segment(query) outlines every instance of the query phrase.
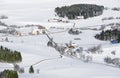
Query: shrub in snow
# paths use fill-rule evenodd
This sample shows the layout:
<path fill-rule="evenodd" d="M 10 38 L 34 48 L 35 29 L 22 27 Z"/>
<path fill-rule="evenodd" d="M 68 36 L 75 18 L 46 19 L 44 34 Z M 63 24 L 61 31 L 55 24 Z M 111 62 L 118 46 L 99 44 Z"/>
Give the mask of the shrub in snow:
<path fill-rule="evenodd" d="M 82 61 L 87 62 L 92 61 L 92 56 L 87 55 L 86 57 L 85 55 L 85 59 Z"/>
<path fill-rule="evenodd" d="M 109 57 L 105 57 L 104 60 L 104 62 L 108 63 L 106 64 L 111 64 L 112 63 L 112 59 Z"/>
<path fill-rule="evenodd" d="M 76 49 L 77 53 L 82 53 L 83 51 L 83 47 L 78 47 L 80 48 Z"/>
<path fill-rule="evenodd" d="M 116 51 L 112 51 L 111 53 L 112 55 L 116 55 Z"/>
<path fill-rule="evenodd" d="M 46 46 L 53 47 L 53 45 L 54 45 L 52 41 L 50 41 L 46 44 L 48 45 Z"/>
<path fill-rule="evenodd" d="M 38 75 L 40 70 L 38 68 L 36 71 Z"/>
<path fill-rule="evenodd" d="M 19 65 L 15 64 L 13 64 L 14 68 L 14 71 L 19 71 L 20 68 Z"/>
<path fill-rule="evenodd" d="M 95 46 L 88 49 L 88 51 L 90 51 L 92 53 L 96 53 L 101 54 L 102 52 L 102 46 L 100 45 L 96 46 Z"/>
<path fill-rule="evenodd" d="M 112 59 L 112 64 L 117 65 L 115 66 L 119 66 L 120 64 L 120 58 L 116 58 Z"/>
<path fill-rule="evenodd" d="M 20 73 L 24 73 L 24 68 L 20 68 L 20 66 L 16 64 L 13 64 L 14 68 L 14 71 L 16 71 Z"/>
<path fill-rule="evenodd" d="M 24 73 L 24 71 L 25 73 L 24 68 L 20 68 L 19 71 L 19 73 Z"/>

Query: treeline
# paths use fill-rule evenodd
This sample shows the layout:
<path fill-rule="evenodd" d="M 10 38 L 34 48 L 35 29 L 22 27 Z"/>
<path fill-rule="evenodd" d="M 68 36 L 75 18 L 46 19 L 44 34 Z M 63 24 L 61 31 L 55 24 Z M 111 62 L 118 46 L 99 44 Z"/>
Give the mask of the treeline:
<path fill-rule="evenodd" d="M 77 4 L 75 5 L 67 6 L 59 7 L 55 8 L 55 10 L 56 14 L 60 17 L 68 17 L 68 19 L 74 19 L 78 17 L 76 16 L 83 16 L 84 19 L 91 17 L 97 16 L 102 14 L 104 9 L 104 6 L 102 6 L 91 4 Z"/>
<path fill-rule="evenodd" d="M 22 57 L 20 52 L 16 51 L 13 51 L 5 47 L 1 46 L 0 47 L 0 62 L 4 62 L 11 63 L 21 62 L 22 61 Z"/>
<path fill-rule="evenodd" d="M 116 29 L 112 30 L 107 30 L 103 31 L 99 34 L 98 34 L 94 37 L 97 38 L 97 39 L 107 41 L 107 40 L 111 41 L 112 40 L 117 40 L 115 41 L 120 42 L 120 31 Z"/>
<path fill-rule="evenodd" d="M 2 72 L 0 72 L 0 78 L 18 78 L 18 74 L 17 71 L 9 70 L 5 70 Z"/>
<path fill-rule="evenodd" d="M 0 18 L 1 19 L 7 19 L 9 18 L 5 15 L 1 15 Z"/>
<path fill-rule="evenodd" d="M 114 11 L 120 11 L 120 7 L 115 7 L 111 9 Z"/>
<path fill-rule="evenodd" d="M 117 58 L 105 57 L 104 60 L 105 63 L 114 65 L 118 67 L 120 67 L 120 58 Z"/>

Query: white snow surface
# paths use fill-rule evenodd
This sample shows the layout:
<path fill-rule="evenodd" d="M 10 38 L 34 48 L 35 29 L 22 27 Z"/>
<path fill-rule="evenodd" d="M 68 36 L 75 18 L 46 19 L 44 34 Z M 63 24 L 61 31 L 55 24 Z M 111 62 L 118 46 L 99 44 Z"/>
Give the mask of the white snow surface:
<path fill-rule="evenodd" d="M 101 31 L 83 30 L 82 29 L 82 34 L 78 35 L 69 35 L 66 30 L 66 32 L 58 33 L 49 35 L 53 37 L 55 42 L 60 43 L 67 43 L 71 40 L 75 43 L 76 43 L 80 46 L 87 48 L 95 45 L 102 44 L 104 52 L 101 56 L 96 54 L 94 56 L 94 62 L 98 62 L 96 63 L 85 63 L 79 60 L 63 56 L 63 58 L 59 58 L 59 53 L 54 49 L 50 47 L 47 47 L 48 38 L 44 35 L 32 36 L 24 36 L 20 37 L 14 36 L 8 36 L 9 40 L 13 42 L 0 42 L 0 44 L 13 50 L 17 50 L 21 52 L 23 59 L 22 63 L 18 64 L 25 69 L 25 73 L 23 74 L 19 74 L 19 78 L 120 78 L 120 73 L 119 75 L 120 70 L 119 68 L 108 66 L 104 64 L 103 63 L 103 57 L 108 56 L 108 55 L 112 57 L 120 57 L 120 53 L 119 50 L 120 44 L 116 44 L 114 45 L 107 41 L 103 41 L 97 40 L 94 38 L 95 34 L 100 32 Z M 54 18 L 54 9 L 58 6 L 62 6 L 74 4 L 78 4 L 82 3 L 103 5 L 110 8 L 115 7 L 120 7 L 120 1 L 118 0 L 41 0 L 0 0 L 0 15 L 4 14 L 8 16 L 10 18 L 6 20 L 1 20 L 3 21 L 10 25 L 13 24 L 21 25 L 32 24 L 38 24 L 49 27 L 56 27 L 71 28 L 73 24 L 71 23 L 50 23 L 46 21 L 49 19 Z M 120 12 L 113 11 L 109 10 L 105 10 L 103 14 L 103 15 L 92 18 L 91 18 L 84 20 L 71 20 L 71 22 L 76 22 L 76 26 L 78 27 L 93 26 L 98 25 L 107 24 L 115 22 L 119 22 L 119 20 L 101 21 L 102 18 L 107 17 L 111 17 L 111 16 L 115 17 L 120 16 Z M 30 65 L 34 64 L 39 61 L 45 59 L 53 59 L 51 60 L 44 61 L 34 66 L 35 71 L 35 74 L 28 74 L 29 69 Z M 10 69 L 14 69 L 12 68 L 12 64 L 4 63 L 0 63 L 0 71 L 1 71 L 8 68 Z M 50 29 L 51 32 L 64 31 L 61 29 Z M 116 50 L 116 56 L 113 56 L 109 53 L 114 50 Z M 40 70 L 39 74 L 36 73 L 37 68 L 38 69 Z M 74 38 L 81 38 L 81 40 L 74 40 Z M 5 28 L 2 26 L 0 26 L 0 30 L 1 29 Z M 27 28 L 23 30 L 27 31 Z M 2 37 L 0 38 L 6 38 L 4 37 L 0 36 Z"/>

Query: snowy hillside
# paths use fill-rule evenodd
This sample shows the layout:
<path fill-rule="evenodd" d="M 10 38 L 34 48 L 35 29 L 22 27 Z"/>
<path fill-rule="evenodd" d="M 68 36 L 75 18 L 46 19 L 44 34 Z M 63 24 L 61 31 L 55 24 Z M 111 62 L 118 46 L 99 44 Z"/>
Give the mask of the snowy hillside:
<path fill-rule="evenodd" d="M 120 11 L 115 11 L 111 10 L 111 8 L 118 7 L 120 7 L 120 1 L 118 0 L 46 0 L 40 1 L 42 0 L 0 0 L 0 15 L 4 15 L 8 16 L 8 19 L 0 19 L 0 20 L 8 25 L 13 25 L 20 26 L 15 28 L 20 34 L 21 35 L 12 35 L 1 33 L 0 34 L 0 45 L 7 47 L 13 50 L 16 50 L 21 52 L 23 58 L 22 62 L 17 64 L 19 65 L 25 69 L 25 73 L 23 74 L 19 74 L 19 78 L 120 78 L 120 69 L 114 65 L 105 63 L 104 60 L 105 57 L 109 56 L 112 58 L 120 58 L 120 54 L 119 49 L 120 44 L 111 44 L 110 41 L 101 41 L 94 38 L 95 35 L 101 32 L 101 30 L 99 30 L 102 24 L 103 25 L 108 25 L 105 29 L 110 29 L 110 27 L 108 24 L 113 23 L 120 23 L 120 19 L 115 19 L 116 17 L 120 17 Z M 52 19 L 56 18 L 55 15 L 54 9 L 59 6 L 71 5 L 74 4 L 95 4 L 102 5 L 108 8 L 108 10 L 104 10 L 104 14 L 96 17 L 86 19 L 70 20 L 69 19 L 69 23 L 57 22 L 48 22 L 48 19 Z M 49 40 L 46 35 L 37 33 L 36 35 L 31 34 L 33 30 L 37 28 L 37 26 L 35 25 L 44 26 L 48 30 L 46 31 L 53 40 L 60 45 L 69 43 L 71 41 L 76 45 L 83 48 L 83 53 L 92 57 L 92 61 L 88 62 L 83 62 L 85 61 L 80 60 L 80 58 L 72 57 L 72 58 L 66 55 L 68 54 L 62 56 L 62 59 L 59 52 L 52 47 L 47 47 L 47 43 Z M 86 53 L 89 48 L 100 45 L 101 45 L 103 53 L 102 54 L 98 54 Z M 72 35 L 68 33 L 68 30 L 73 27 L 74 22 L 75 24 L 76 22 L 76 26 L 81 32 L 83 32 L 78 35 Z M 0 71 L 2 71 L 5 69 L 13 69 L 13 65 L 8 63 L 0 63 Z M 34 74 L 29 74 L 29 68 L 32 64 L 33 65 L 35 72 Z M 105 18 L 110 18 L 108 17 L 113 17 L 115 18 L 111 20 L 107 20 L 103 21 L 102 19 Z M 0 25 L 0 30 L 3 30 L 7 28 L 7 26 Z M 4 39 L 7 37 L 10 40 L 7 43 Z M 116 52 L 116 55 L 111 54 L 112 50 Z M 30 27 L 24 27 L 28 25 Z"/>
<path fill-rule="evenodd" d="M 58 6 L 63 6 L 67 5 L 76 4 L 84 3 L 93 4 L 104 5 L 105 7 L 109 7 L 109 8 L 118 6 L 119 8 L 119 0 L 99 0 L 101 1 L 97 0 L 70 0 L 72 1 L 68 0 L 47 0 L 41 1 L 37 0 L 33 1 L 35 0 L 27 0 L 23 1 L 25 0 L 19 0 L 21 1 L 13 0 L 9 1 L 7 0 L 3 0 L 5 1 L 1 1 L 0 5 L 1 5 L 0 11 L 1 10 L 0 14 L 3 14 L 8 16 L 9 18 L 9 22 L 7 20 L 8 24 L 10 22 L 10 24 L 14 24 L 16 22 L 20 24 L 22 23 L 20 22 L 25 23 L 36 23 L 45 24 L 46 26 L 46 21 L 53 18 L 55 13 L 54 14 L 54 9 Z M 120 13 L 118 12 L 105 11 L 104 15 L 101 16 L 100 19 L 96 19 L 99 17 L 96 17 L 92 19 L 86 20 L 82 20 L 82 23 L 81 21 L 80 26 L 86 26 L 86 22 L 89 25 L 98 25 L 99 22 L 101 25 L 102 21 L 101 23 L 101 18 L 105 16 L 107 17 L 112 16 L 116 16 L 115 15 Z M 91 22 L 95 21 L 94 22 L 94 23 Z M 51 25 L 50 22 L 49 25 Z M 106 15 L 107 13 L 107 16 Z"/>

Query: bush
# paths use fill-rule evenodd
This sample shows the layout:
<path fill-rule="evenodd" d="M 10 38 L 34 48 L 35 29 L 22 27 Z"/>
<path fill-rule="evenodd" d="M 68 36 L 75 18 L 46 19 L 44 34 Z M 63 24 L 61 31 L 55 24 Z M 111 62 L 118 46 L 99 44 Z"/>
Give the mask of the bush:
<path fill-rule="evenodd" d="M 111 64 L 112 63 L 112 59 L 109 57 L 105 57 L 104 60 L 104 62 L 108 63 L 106 64 Z"/>
<path fill-rule="evenodd" d="M 19 71 L 19 73 L 24 73 L 24 71 L 25 73 L 24 68 L 20 68 Z"/>
<path fill-rule="evenodd" d="M 14 66 L 14 71 L 16 71 L 20 73 L 24 73 L 24 68 L 22 68 L 18 65 L 17 64 L 13 64 Z"/>
<path fill-rule="evenodd" d="M 117 65 L 115 66 L 119 66 L 120 64 L 120 59 L 119 58 L 115 58 L 113 59 L 112 60 L 112 64 Z"/>

